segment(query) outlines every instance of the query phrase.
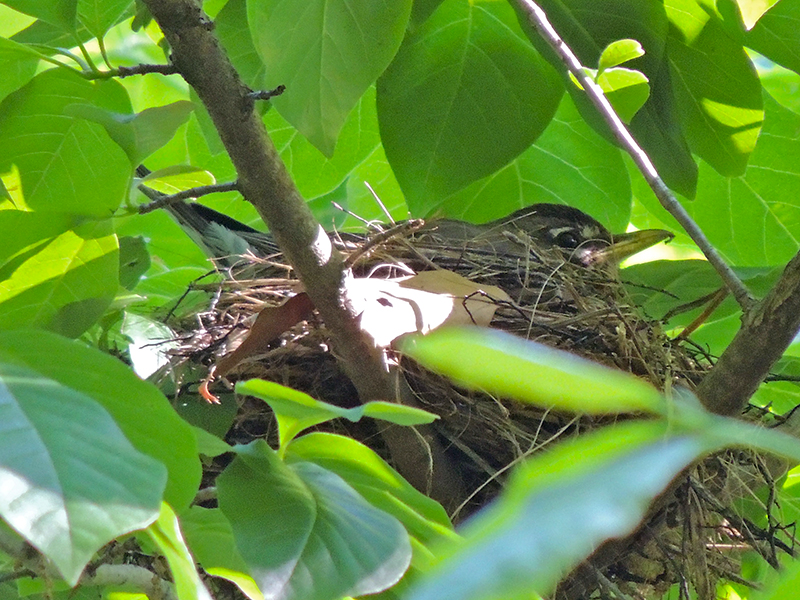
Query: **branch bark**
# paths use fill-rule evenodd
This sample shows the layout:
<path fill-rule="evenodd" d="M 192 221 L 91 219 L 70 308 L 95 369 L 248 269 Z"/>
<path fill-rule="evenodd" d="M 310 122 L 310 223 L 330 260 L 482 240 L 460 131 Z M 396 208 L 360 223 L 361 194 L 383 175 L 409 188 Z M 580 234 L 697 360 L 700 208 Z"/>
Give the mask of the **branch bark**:
<path fill-rule="evenodd" d="M 769 371 L 795 338 L 800 327 L 800 253 L 789 262 L 780 279 L 761 302 L 744 316 L 741 329 L 697 389 L 697 394 L 706 408 L 714 413 L 731 416 L 739 416 L 749 400 L 766 377 Z"/>
<path fill-rule="evenodd" d="M 239 189 L 245 199 L 253 204 L 267 225 L 300 279 L 330 332 L 335 352 L 358 390 L 362 402 L 377 399 L 399 400 L 414 406 L 414 396 L 387 369 L 382 355 L 360 329 L 358 319 L 347 296 L 346 280 L 347 274 L 343 258 L 333 246 L 327 234 L 314 218 L 293 182 L 254 107 L 251 91 L 241 80 L 213 33 L 213 23 L 203 12 L 198 0 L 145 0 L 146 5 L 161 28 L 172 50 L 171 61 L 184 79 L 193 87 L 206 108 L 237 171 Z M 411 483 L 447 506 L 452 505 L 460 487 L 458 477 L 449 464 L 432 430 L 424 427 L 417 429 L 393 427 L 383 433 L 396 467 Z M 430 473 L 420 467 L 431 465 Z"/>

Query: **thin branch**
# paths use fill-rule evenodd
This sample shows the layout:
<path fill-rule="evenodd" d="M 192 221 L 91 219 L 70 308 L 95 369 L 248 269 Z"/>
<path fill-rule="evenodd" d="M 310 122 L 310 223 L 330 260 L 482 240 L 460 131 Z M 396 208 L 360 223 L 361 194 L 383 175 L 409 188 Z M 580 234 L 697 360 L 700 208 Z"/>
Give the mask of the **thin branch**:
<path fill-rule="evenodd" d="M 139 207 L 137 211 L 141 214 L 145 214 L 167 206 L 171 204 L 191 198 L 199 198 L 203 196 L 215 193 L 220 193 L 239 190 L 238 182 L 226 182 L 228 183 L 215 184 L 195 187 L 170 195 L 165 195 L 143 184 L 139 185 L 138 189 L 152 201 Z"/>
<path fill-rule="evenodd" d="M 282 84 L 271 90 L 262 90 L 250 92 L 248 95 L 251 99 L 256 100 L 268 100 L 272 98 L 283 94 L 286 90 L 286 86 Z"/>
<path fill-rule="evenodd" d="M 752 308 L 754 300 L 747 288 L 711 244 L 699 227 L 665 184 L 647 155 L 632 136 L 605 96 L 602 90 L 588 74 L 573 52 L 550 24 L 544 11 L 532 0 L 514 0 L 526 15 L 530 24 L 550 46 L 568 69 L 578 80 L 620 144 L 630 155 L 664 208 L 675 218 L 700 249 L 719 274 L 727 287 L 745 312 Z"/>
<path fill-rule="evenodd" d="M 116 69 L 117 75 L 121 78 L 137 75 L 141 75 L 155 73 L 167 75 L 177 74 L 177 70 L 173 64 L 140 64 L 132 67 L 127 67 L 121 66 Z"/>

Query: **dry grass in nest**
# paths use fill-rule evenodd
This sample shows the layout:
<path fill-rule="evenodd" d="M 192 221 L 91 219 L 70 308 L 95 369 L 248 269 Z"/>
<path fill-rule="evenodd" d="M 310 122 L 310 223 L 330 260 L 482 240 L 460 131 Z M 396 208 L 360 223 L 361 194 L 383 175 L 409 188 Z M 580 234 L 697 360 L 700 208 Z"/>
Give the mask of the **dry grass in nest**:
<path fill-rule="evenodd" d="M 693 389 L 707 367 L 691 350 L 667 338 L 659 323 L 650 320 L 632 303 L 612 268 L 589 269 L 566 261 L 561 252 L 531 248 L 528 257 L 500 255 L 489 246 L 451 246 L 429 233 L 406 233 L 396 237 L 383 236 L 378 243 L 353 235 L 338 240 L 339 249 L 350 254 L 356 276 L 395 277 L 433 268 L 447 269 L 477 282 L 498 286 L 510 295 L 512 302 L 500 302 L 491 326 L 637 374 L 661 389 L 679 385 Z M 760 528 L 736 512 L 743 498 L 756 499 L 759 487 L 767 491 L 767 497 L 760 500 L 764 514 L 772 514 L 773 494 L 768 469 L 753 468 L 761 458 L 743 460 L 741 455 L 731 452 L 705 460 L 689 475 L 668 504 L 632 538 L 624 551 L 608 564 L 587 563 L 559 587 L 558 598 L 653 597 L 677 583 L 685 591 L 692 587 L 701 598 L 714 598 L 717 579 L 739 580 L 740 555 L 747 550 L 756 550 L 774 565 L 778 551 L 790 551 L 794 538 L 775 522 Z M 449 452 L 457 457 L 469 492 L 456 517 L 464 517 L 496 496 L 511 466 L 562 438 L 591 430 L 618 419 L 565 414 L 465 390 L 403 358 L 399 359 L 408 382 L 424 407 L 442 418 L 435 424 Z M 275 342 L 265 355 L 249 359 L 237 366 L 229 377 L 237 379 L 260 377 L 298 389 L 324 401 L 350 407 L 357 402 L 355 390 L 331 354 L 324 326 L 313 320 L 294 327 Z M 275 262 L 247 266 L 248 273 L 258 271 L 269 279 L 225 281 L 219 285 L 213 325 L 198 333 L 220 355 L 263 305 L 275 305 L 298 290 L 297 282 L 287 275 L 288 269 Z M 349 427 L 346 433 L 369 445 L 389 460 L 374 425 Z M 196 345 L 186 345 L 196 353 Z"/>

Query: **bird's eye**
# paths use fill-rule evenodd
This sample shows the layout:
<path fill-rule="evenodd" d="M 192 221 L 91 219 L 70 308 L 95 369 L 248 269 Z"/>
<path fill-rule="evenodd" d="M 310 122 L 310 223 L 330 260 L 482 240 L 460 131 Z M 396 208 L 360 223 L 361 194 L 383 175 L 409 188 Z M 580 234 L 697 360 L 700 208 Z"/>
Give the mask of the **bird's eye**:
<path fill-rule="evenodd" d="M 575 232 L 571 231 L 564 231 L 555 236 L 555 243 L 559 246 L 563 248 L 569 249 L 573 249 L 578 247 L 580 243 L 579 239 Z"/>

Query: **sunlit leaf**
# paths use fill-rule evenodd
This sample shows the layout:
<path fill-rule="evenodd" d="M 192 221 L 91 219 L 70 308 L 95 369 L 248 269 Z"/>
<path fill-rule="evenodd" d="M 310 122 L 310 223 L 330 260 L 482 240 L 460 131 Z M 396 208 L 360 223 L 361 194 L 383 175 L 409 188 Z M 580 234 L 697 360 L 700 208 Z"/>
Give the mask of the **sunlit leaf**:
<path fill-rule="evenodd" d="M 598 364 L 570 353 L 519 338 L 510 334 L 495 330 L 467 327 L 442 329 L 427 335 L 410 338 L 401 345 L 402 351 L 430 369 L 448 376 L 460 384 L 498 396 L 533 403 L 540 406 L 592 413 L 643 411 L 659 413 L 663 410 L 663 398 L 654 387 L 633 375 Z"/>
<path fill-rule="evenodd" d="M 161 510 L 158 520 L 147 528 L 147 532 L 150 538 L 154 542 L 168 562 L 174 580 L 176 596 L 182 600 L 211 600 L 211 596 L 200 577 L 195 566 L 195 561 L 187 547 L 180 529 L 178 520 L 174 512 L 166 503 L 162 503 Z"/>
<path fill-rule="evenodd" d="M 65 116 L 65 108 L 72 104 L 91 104 L 102 109 L 123 113 L 130 112 L 130 104 L 124 88 L 117 81 L 89 82 L 64 69 L 53 69 L 39 74 L 25 86 L 8 97 L 0 107 L 0 129 L 3 133 L 3 143 L 0 147 L 0 170 L 7 172 L 13 164 L 18 167 L 22 178 L 23 194 L 32 209 L 108 218 L 126 196 L 130 170 L 129 162 L 125 154 L 111 139 L 101 126 L 76 117 Z"/>
<path fill-rule="evenodd" d="M 627 39 L 623 39 L 610 43 L 602 52 L 598 64 L 598 74 L 602 74 L 607 69 L 619 66 L 629 61 L 644 55 L 645 51 L 637 40 Z"/>

